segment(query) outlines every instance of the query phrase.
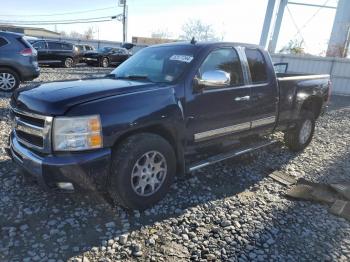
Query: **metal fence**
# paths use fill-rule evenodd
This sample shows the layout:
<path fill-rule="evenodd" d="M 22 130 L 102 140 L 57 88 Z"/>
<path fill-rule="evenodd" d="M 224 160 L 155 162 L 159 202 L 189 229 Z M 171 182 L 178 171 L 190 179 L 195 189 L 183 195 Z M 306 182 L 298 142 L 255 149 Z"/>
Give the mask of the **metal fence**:
<path fill-rule="evenodd" d="M 332 82 L 333 84 L 332 93 L 336 94 L 345 95 L 350 95 L 350 59 L 332 58 L 321 57 L 303 56 L 291 55 L 273 54 L 271 56 L 274 63 L 285 62 L 289 63 L 288 71 L 291 72 L 301 73 L 320 74 L 327 74 L 331 75 Z"/>

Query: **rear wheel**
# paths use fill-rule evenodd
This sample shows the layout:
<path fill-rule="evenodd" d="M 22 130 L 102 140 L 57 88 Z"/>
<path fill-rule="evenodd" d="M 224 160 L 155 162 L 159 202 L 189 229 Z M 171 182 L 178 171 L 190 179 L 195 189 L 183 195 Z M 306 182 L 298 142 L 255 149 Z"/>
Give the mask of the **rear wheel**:
<path fill-rule="evenodd" d="M 65 68 L 70 68 L 74 66 L 74 60 L 71 58 L 69 57 L 65 59 L 64 64 Z"/>
<path fill-rule="evenodd" d="M 112 159 L 112 164 L 109 191 L 110 195 L 116 202 L 129 209 L 138 209 L 143 210 L 153 205 L 163 198 L 168 191 L 174 177 L 176 169 L 175 153 L 171 145 L 163 138 L 157 135 L 148 133 L 144 133 L 129 137 L 114 151 Z"/>
<path fill-rule="evenodd" d="M 300 115 L 300 119 L 297 122 L 294 128 L 290 129 L 291 130 L 286 131 L 284 138 L 286 144 L 290 150 L 295 151 L 295 152 L 300 151 L 307 147 L 310 143 L 313 137 L 315 125 L 315 118 L 314 114 L 310 111 L 302 111 Z"/>
<path fill-rule="evenodd" d="M 20 83 L 20 79 L 17 73 L 10 69 L 4 68 L 0 68 L 0 89 L 1 91 L 10 92 L 14 90 L 18 87 Z"/>
<path fill-rule="evenodd" d="M 102 58 L 101 62 L 101 66 L 104 68 L 110 67 L 109 66 L 109 59 L 107 57 L 103 57 L 105 58 Z"/>

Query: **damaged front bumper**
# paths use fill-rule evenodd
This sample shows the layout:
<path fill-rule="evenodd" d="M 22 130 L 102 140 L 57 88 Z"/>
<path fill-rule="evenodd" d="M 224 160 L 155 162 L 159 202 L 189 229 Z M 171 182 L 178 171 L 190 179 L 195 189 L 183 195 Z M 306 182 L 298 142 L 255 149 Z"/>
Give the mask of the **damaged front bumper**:
<path fill-rule="evenodd" d="M 106 191 L 107 181 L 109 173 L 109 169 L 111 158 L 111 149 L 107 148 L 76 153 L 54 154 L 46 155 L 38 154 L 28 149 L 17 140 L 16 136 L 12 133 L 9 140 L 9 145 L 7 152 L 14 162 L 37 180 L 40 185 L 46 189 L 59 189 L 57 186 L 71 184 L 75 190 L 91 190 Z"/>

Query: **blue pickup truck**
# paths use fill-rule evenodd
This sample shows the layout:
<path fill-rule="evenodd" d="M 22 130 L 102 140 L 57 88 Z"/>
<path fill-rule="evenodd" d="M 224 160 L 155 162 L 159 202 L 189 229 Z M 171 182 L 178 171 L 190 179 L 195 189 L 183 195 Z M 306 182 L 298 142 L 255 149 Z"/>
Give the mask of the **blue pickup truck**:
<path fill-rule="evenodd" d="M 258 46 L 238 43 L 175 43 L 153 46 L 143 49 L 103 78 L 47 83 L 19 89 L 14 92 L 10 103 L 13 122 L 13 129 L 10 135 L 8 152 L 14 162 L 18 164 L 25 175 L 31 175 L 45 188 L 63 191 L 84 190 L 107 192 L 119 204 L 130 209 L 146 209 L 164 197 L 176 175 L 184 174 L 226 159 L 267 146 L 274 142 L 265 137 L 271 133 L 281 131 L 285 133 L 285 144 L 293 151 L 303 150 L 310 142 L 313 136 L 316 120 L 325 109 L 330 93 L 330 79 L 328 75 L 311 75 L 276 73 L 269 54 Z"/>

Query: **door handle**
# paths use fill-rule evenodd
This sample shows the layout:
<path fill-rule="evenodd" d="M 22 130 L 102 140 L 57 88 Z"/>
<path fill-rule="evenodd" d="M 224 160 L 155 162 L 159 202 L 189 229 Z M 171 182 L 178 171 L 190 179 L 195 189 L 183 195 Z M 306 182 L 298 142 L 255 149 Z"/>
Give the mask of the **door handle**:
<path fill-rule="evenodd" d="M 242 97 L 237 97 L 233 100 L 238 101 L 246 101 L 250 100 L 250 96 L 244 96 Z"/>

